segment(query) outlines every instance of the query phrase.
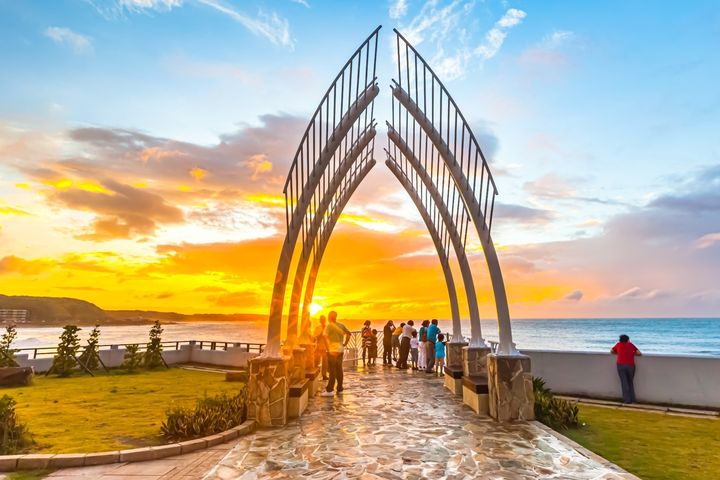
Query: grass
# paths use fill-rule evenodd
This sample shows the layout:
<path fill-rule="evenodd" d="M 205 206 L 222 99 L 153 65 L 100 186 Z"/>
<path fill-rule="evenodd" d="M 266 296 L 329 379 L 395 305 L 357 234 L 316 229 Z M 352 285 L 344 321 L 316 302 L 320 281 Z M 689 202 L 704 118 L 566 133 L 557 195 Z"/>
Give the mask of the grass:
<path fill-rule="evenodd" d="M 112 370 L 109 374 L 97 374 L 94 378 L 87 375 L 79 375 L 67 378 L 35 376 L 32 386 L 0 389 L 0 395 L 8 394 L 17 401 L 16 411 L 20 421 L 26 423 L 36 444 L 33 453 L 79 453 L 123 449 L 164 443 L 159 431 L 166 409 L 173 404 L 191 406 L 204 395 L 212 396 L 225 391 L 234 394 L 240 387 L 239 383 L 224 382 L 224 374 L 171 368 L 172 369 L 130 374 Z"/>
<path fill-rule="evenodd" d="M 580 405 L 580 418 L 587 426 L 562 432 L 580 444 L 645 480 L 703 480 L 720 478 L 720 420 L 663 415 L 655 413 Z"/>

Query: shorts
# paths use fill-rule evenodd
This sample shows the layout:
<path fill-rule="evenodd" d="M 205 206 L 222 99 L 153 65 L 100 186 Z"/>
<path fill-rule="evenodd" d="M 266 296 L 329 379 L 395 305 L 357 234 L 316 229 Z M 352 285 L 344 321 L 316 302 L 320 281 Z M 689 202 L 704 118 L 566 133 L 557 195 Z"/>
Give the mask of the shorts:
<path fill-rule="evenodd" d="M 418 361 L 418 350 L 417 348 L 413 348 L 412 350 L 411 348 L 411 356 L 412 362 L 417 363 Z"/>

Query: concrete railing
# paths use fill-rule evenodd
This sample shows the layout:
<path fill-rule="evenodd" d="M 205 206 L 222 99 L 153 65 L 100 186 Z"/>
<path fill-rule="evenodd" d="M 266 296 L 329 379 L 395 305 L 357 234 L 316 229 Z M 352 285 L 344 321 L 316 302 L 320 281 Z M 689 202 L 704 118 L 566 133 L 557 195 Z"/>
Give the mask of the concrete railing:
<path fill-rule="evenodd" d="M 246 367 L 249 360 L 262 352 L 263 344 L 256 344 L 225 342 L 188 340 L 190 341 L 163 342 L 163 358 L 167 364 L 196 363 L 219 366 Z M 45 372 L 51 367 L 55 353 L 55 347 L 38 347 L 40 348 L 20 349 L 15 352 L 15 359 L 21 367 L 33 367 L 37 373 Z M 126 350 L 125 345 L 100 345 L 99 357 L 108 368 L 118 367 L 122 364 Z M 144 349 L 144 345 L 141 345 L 141 353 Z"/>
<path fill-rule="evenodd" d="M 720 409 L 720 358 L 693 356 L 679 356 L 647 354 L 636 358 L 636 371 L 634 384 L 638 401 L 642 403 L 652 403 Z M 558 394 L 610 399 L 621 399 L 620 384 L 616 368 L 616 357 L 608 353 L 548 351 L 540 350 L 522 350 L 523 353 L 531 357 L 533 376 L 544 378 L 546 385 Z"/>

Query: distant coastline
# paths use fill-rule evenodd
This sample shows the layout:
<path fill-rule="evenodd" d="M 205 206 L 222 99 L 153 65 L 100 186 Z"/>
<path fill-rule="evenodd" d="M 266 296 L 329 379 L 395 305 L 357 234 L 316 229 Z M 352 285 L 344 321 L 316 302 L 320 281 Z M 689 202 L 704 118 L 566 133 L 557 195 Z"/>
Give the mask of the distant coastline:
<path fill-rule="evenodd" d="M 90 302 L 76 298 L 60 297 L 14 296 L 0 295 L 0 310 L 26 311 L 21 320 L 17 321 L 17 316 L 4 318 L 0 315 L 0 325 L 14 324 L 20 327 L 52 327 L 68 325 L 87 326 L 99 325 L 108 326 L 120 326 L 152 324 L 156 319 L 165 324 L 182 323 L 231 322 L 244 322 L 263 321 L 267 319 L 267 315 L 242 313 L 224 314 L 217 313 L 185 314 L 180 313 L 130 309 L 126 310 L 105 310 Z"/>

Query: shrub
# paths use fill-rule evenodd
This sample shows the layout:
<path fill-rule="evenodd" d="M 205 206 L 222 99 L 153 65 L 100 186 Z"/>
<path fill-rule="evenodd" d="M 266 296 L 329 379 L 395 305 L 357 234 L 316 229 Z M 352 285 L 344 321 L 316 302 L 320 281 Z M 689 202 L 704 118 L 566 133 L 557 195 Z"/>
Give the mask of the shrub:
<path fill-rule="evenodd" d="M 10 348 L 17 334 L 15 325 L 10 325 L 6 327 L 6 331 L 0 338 L 0 367 L 15 367 L 19 366 L 15 360 L 14 355 L 16 351 Z"/>
<path fill-rule="evenodd" d="M 572 427 L 577 427 L 579 423 L 577 403 L 573 403 L 566 400 L 555 398 L 551 390 L 545 386 L 545 381 L 541 378 L 534 377 L 533 380 L 533 387 L 535 399 L 535 403 L 534 407 L 536 419 L 548 426 L 556 430 L 565 430 Z"/>
<path fill-rule="evenodd" d="M 163 331 L 160 322 L 156 320 L 149 333 L 149 341 L 147 344 L 144 356 L 144 366 L 148 369 L 153 369 L 165 365 L 162 356 L 162 352 L 161 335 Z"/>
<path fill-rule="evenodd" d="M 79 361 L 86 366 L 88 370 L 96 370 L 99 366 L 99 340 L 100 332 L 99 327 L 97 324 L 91 332 L 86 345 L 82 353 L 79 358 Z"/>
<path fill-rule="evenodd" d="M 61 377 L 65 377 L 70 376 L 77 363 L 76 358 L 79 347 L 79 339 L 78 332 L 82 329 L 73 325 L 66 325 L 63 329 L 57 349 L 57 353 L 53 359 L 53 363 L 48 373 L 56 374 Z"/>
<path fill-rule="evenodd" d="M 130 344 L 125 346 L 126 348 L 126 352 L 123 358 L 123 362 L 120 367 L 126 369 L 130 372 L 133 372 L 138 369 L 141 365 L 142 361 L 142 355 L 139 351 L 139 344 Z"/>
<path fill-rule="evenodd" d="M 0 454 L 5 455 L 17 453 L 22 450 L 30 443 L 26 426 L 18 421 L 15 410 L 16 401 L 8 395 L 3 395 L 0 399 Z"/>
<path fill-rule="evenodd" d="M 195 408 L 186 408 L 175 406 L 167 410 L 166 419 L 162 424 L 160 429 L 163 436 L 172 441 L 178 441 L 210 435 L 224 431 L 241 424 L 246 418 L 246 408 L 247 390 L 244 386 L 237 395 L 230 396 L 225 393 L 214 397 L 206 397 L 198 400 Z"/>

